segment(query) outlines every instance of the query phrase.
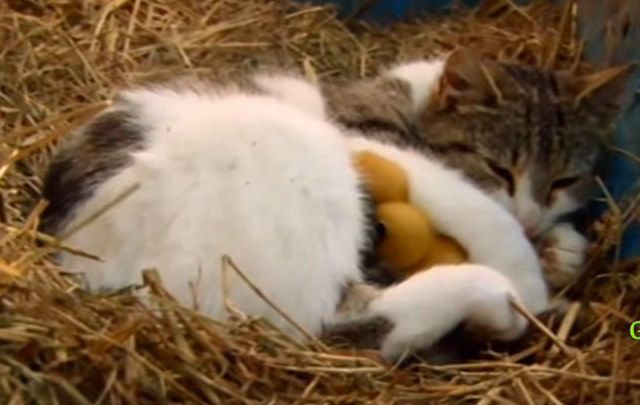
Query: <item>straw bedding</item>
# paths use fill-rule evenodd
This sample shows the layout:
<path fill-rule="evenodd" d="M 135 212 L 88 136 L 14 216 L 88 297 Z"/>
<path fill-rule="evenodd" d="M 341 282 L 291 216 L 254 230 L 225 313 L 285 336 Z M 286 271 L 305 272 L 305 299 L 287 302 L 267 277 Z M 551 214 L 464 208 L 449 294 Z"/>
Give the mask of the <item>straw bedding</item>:
<path fill-rule="evenodd" d="M 10 404 L 37 403 L 287 403 L 368 402 L 589 403 L 640 403 L 640 342 L 629 338 L 629 323 L 640 318 L 640 273 L 638 263 L 606 262 L 605 257 L 615 250 L 622 228 L 639 216 L 638 199 L 611 206 L 609 213 L 593 226 L 594 243 L 586 277 L 565 294 L 575 300 L 564 315 L 542 319 L 519 349 L 508 353 L 489 348 L 470 364 L 437 367 L 423 364 L 397 369 L 380 363 L 373 354 L 326 347 L 318 342 L 299 346 L 261 320 L 248 319 L 234 312 L 226 324 L 216 323 L 174 303 L 153 271 L 145 272 L 145 288 L 151 290 L 155 309 L 144 306 L 128 291 L 98 296 L 85 294 L 74 279 L 58 270 L 50 258 L 53 251 L 73 248 L 35 231 L 43 205 L 37 199 L 46 162 L 55 143 L 103 106 L 120 86 L 182 74 L 227 75 L 260 66 L 290 66 L 322 79 L 371 75 L 388 62 L 425 56 L 460 44 L 481 47 L 501 58 L 544 66 L 581 68 L 580 48 L 568 10 L 544 4 L 516 9 L 510 0 L 491 1 L 473 14 L 462 13 L 447 19 L 399 24 L 384 30 L 351 22 L 349 28 L 329 8 L 295 5 L 283 1 L 113 0 L 0 0 L 0 307 L 0 402 Z"/>

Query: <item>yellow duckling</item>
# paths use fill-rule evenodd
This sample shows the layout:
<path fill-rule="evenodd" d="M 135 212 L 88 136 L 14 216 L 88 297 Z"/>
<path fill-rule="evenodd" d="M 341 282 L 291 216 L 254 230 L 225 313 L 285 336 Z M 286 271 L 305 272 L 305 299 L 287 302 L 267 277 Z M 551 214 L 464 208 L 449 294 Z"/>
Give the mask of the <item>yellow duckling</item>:
<path fill-rule="evenodd" d="M 465 262 L 467 258 L 466 252 L 456 241 L 440 233 L 436 230 L 427 214 L 409 202 L 409 187 L 406 174 L 398 164 L 369 151 L 364 151 L 356 154 L 354 159 L 356 168 L 362 176 L 370 191 L 375 204 L 378 219 L 385 229 L 384 236 L 376 248 L 376 259 L 386 264 L 395 277 L 403 279 L 419 271 L 425 270 L 437 264 L 452 264 Z"/>

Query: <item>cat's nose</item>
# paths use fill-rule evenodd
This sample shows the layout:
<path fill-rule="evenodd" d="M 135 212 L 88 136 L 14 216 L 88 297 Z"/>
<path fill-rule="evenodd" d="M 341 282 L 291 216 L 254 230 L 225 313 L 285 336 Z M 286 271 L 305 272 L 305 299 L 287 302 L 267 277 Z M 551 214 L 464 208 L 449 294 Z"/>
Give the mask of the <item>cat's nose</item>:
<path fill-rule="evenodd" d="M 524 228 L 526 236 L 530 239 L 534 239 L 538 237 L 540 233 L 540 230 L 538 226 L 534 224 L 524 224 Z"/>
<path fill-rule="evenodd" d="M 539 236 L 540 230 L 539 221 L 533 216 L 518 216 L 518 219 L 522 226 L 527 237 L 532 240 Z"/>
<path fill-rule="evenodd" d="M 531 239 L 535 239 L 541 232 L 541 214 L 539 209 L 535 208 L 530 208 L 530 209 L 519 211 L 521 212 L 516 211 L 515 215 L 517 219 L 520 223 L 524 229 L 526 236 Z"/>

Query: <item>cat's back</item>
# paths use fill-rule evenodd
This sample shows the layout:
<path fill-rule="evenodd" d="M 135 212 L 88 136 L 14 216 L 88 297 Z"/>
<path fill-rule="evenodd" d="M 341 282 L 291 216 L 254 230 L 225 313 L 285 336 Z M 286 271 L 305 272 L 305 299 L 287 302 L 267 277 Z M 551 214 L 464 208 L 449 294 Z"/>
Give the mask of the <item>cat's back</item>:
<path fill-rule="evenodd" d="M 140 125 L 145 128 L 147 147 L 135 156 L 138 161 L 145 161 L 151 166 L 156 158 L 165 160 L 157 163 L 157 170 L 169 171 L 169 167 L 182 168 L 187 171 L 178 175 L 190 173 L 197 165 L 213 166 L 229 173 L 247 171 L 260 166 L 262 175 L 272 174 L 275 186 L 284 173 L 270 171 L 287 167 L 285 172 L 307 172 L 318 168 L 317 159 L 309 160 L 310 154 L 323 160 L 331 156 L 334 161 L 341 160 L 342 164 L 347 164 L 343 137 L 330 123 L 267 95 L 237 92 L 221 93 L 212 90 L 200 92 L 190 90 L 155 89 L 134 91 L 124 94 L 123 101 L 135 106 Z M 326 170 L 338 169 L 329 165 Z"/>
<path fill-rule="evenodd" d="M 300 319 L 316 320 L 335 305 L 340 292 L 335 286 L 357 276 L 358 253 L 362 247 L 364 219 L 357 179 L 342 134 L 326 120 L 266 94 L 203 88 L 158 87 L 137 89 L 123 93 L 115 104 L 79 131 L 53 161 L 45 187 L 45 198 L 52 200 L 44 220 L 55 224 L 59 235 L 72 231 L 68 243 L 102 258 L 102 263 L 64 253 L 62 263 L 68 270 L 84 272 L 92 287 L 116 287 L 140 281 L 139 270 L 157 267 L 171 291 L 188 305 L 194 296 L 204 311 L 217 317 L 222 309 L 220 282 L 220 256 L 230 254 L 262 289 Z M 265 306 L 238 279 L 230 294 L 248 313 L 262 314 Z M 301 297 L 313 297 L 316 302 L 300 307 Z"/>

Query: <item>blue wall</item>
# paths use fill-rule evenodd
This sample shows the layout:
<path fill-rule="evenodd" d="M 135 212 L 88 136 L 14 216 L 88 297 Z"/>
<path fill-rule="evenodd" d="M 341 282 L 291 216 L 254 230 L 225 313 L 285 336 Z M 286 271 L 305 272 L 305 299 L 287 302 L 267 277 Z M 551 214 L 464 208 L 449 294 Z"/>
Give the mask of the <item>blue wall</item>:
<path fill-rule="evenodd" d="M 367 12 L 361 16 L 364 20 L 372 21 L 377 23 L 384 24 L 395 21 L 423 15 L 426 13 L 441 12 L 446 12 L 452 4 L 452 0 L 379 0 L 373 2 L 372 6 L 367 8 Z M 312 3 L 319 4 L 323 4 L 332 3 L 338 5 L 342 17 L 349 17 L 355 13 L 365 1 L 361 0 L 311 0 Z M 458 3 L 473 7 L 478 4 L 481 0 L 463 0 Z"/>
<path fill-rule="evenodd" d="M 605 183 L 612 196 L 617 200 L 628 198 L 640 192 L 640 162 L 614 151 L 608 162 L 604 176 Z M 640 91 L 640 68 L 636 72 L 627 90 L 630 96 L 631 104 L 618 120 L 615 136 L 615 146 L 631 153 L 640 158 L 640 99 L 638 95 Z M 592 27 L 587 24 L 581 28 L 583 38 L 588 38 L 585 47 L 585 58 L 596 63 L 604 58 L 604 39 L 602 33 L 593 32 Z M 640 35 L 640 27 L 631 27 L 626 41 L 619 52 L 614 57 L 614 62 L 622 64 L 640 59 L 640 45 L 636 42 Z M 624 236 L 621 252 L 621 259 L 640 257 L 640 225 L 636 222 L 630 226 Z M 596 212 L 601 212 L 607 208 L 603 204 L 595 207 Z M 594 21 L 593 27 L 602 27 L 602 21 Z"/>

